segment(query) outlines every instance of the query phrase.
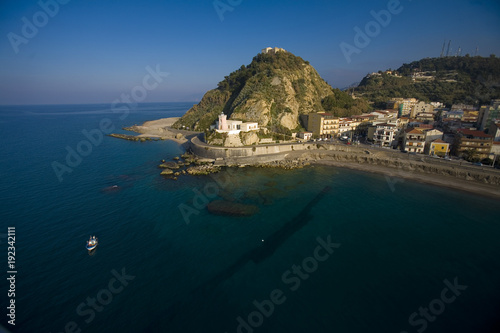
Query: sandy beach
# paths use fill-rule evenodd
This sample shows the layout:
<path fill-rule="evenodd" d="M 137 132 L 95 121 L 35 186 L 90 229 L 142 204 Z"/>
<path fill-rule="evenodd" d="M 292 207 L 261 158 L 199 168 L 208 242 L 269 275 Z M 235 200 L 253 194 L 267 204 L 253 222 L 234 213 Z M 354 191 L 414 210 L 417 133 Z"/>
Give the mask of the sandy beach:
<path fill-rule="evenodd" d="M 459 179 L 455 177 L 439 175 L 438 174 L 414 172 L 383 166 L 368 164 L 351 163 L 323 160 L 319 160 L 312 163 L 319 165 L 347 168 L 361 171 L 386 175 L 387 177 L 388 186 L 392 187 L 397 191 L 397 183 L 405 180 L 409 180 L 433 185 L 441 187 L 445 187 L 476 194 L 496 199 L 500 199 L 500 186 L 488 184 L 484 184 L 477 181 Z"/>
<path fill-rule="evenodd" d="M 169 118 L 164 118 L 156 120 L 148 121 L 140 125 L 135 125 L 124 129 L 135 132 L 140 134 L 136 137 L 143 138 L 159 138 L 163 140 L 171 140 L 176 142 L 180 144 L 184 144 L 188 141 L 185 136 L 191 133 L 187 131 L 177 130 L 170 127 L 181 117 L 171 117 Z"/>
<path fill-rule="evenodd" d="M 457 163 L 430 163 L 435 161 L 425 160 L 419 157 L 415 160 L 406 160 L 401 158 L 402 154 L 398 152 L 374 150 L 369 156 L 364 151 L 368 149 L 364 148 L 357 152 L 327 151 L 323 150 L 297 151 L 267 155 L 233 158 L 225 162 L 229 165 L 255 165 L 264 164 L 274 161 L 290 162 L 297 161 L 307 162 L 311 164 L 353 169 L 365 172 L 382 174 L 387 176 L 388 185 L 397 188 L 397 183 L 408 180 L 449 188 L 485 196 L 496 199 L 500 199 L 500 171 L 492 168 L 463 166 Z M 217 161 L 221 166 L 225 161 Z"/>
<path fill-rule="evenodd" d="M 374 150 L 369 154 L 377 160 L 368 162 L 358 158 L 365 155 L 366 147 L 356 153 L 352 152 L 350 156 L 346 153 L 332 152 L 323 150 L 298 151 L 269 155 L 246 157 L 231 159 L 229 164 L 253 165 L 274 160 L 305 160 L 313 164 L 353 169 L 361 171 L 387 175 L 388 183 L 392 182 L 393 186 L 397 187 L 397 183 L 406 179 L 410 180 L 463 191 L 493 198 L 500 199 L 500 186 L 492 179 L 500 177 L 500 172 L 494 169 L 486 168 L 471 170 L 470 167 L 458 165 L 457 163 L 438 166 L 432 163 L 427 162 L 412 161 L 410 166 L 403 167 L 401 163 L 401 154 L 397 152 Z M 197 133 L 188 131 L 178 130 L 171 127 L 180 117 L 173 117 L 149 121 L 142 124 L 133 126 L 126 129 L 140 134 L 136 137 L 160 138 L 164 140 L 171 140 L 181 144 L 186 144 L 190 141 L 185 137 Z M 218 161 L 219 165 L 226 165 L 229 161 Z"/>

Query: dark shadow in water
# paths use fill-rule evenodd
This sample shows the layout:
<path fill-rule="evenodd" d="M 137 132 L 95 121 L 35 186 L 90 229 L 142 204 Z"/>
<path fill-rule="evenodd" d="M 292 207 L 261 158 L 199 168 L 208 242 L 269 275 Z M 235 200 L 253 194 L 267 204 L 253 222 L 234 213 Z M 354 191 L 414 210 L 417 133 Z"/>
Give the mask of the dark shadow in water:
<path fill-rule="evenodd" d="M 186 294 L 183 301 L 178 301 L 169 307 L 166 314 L 157 316 L 157 318 L 164 318 L 160 321 L 150 324 L 148 332 L 162 327 L 161 322 L 166 323 L 170 321 L 182 310 L 183 306 L 188 306 L 189 300 L 195 297 L 206 296 L 214 291 L 218 285 L 229 278 L 237 272 L 250 261 L 257 263 L 261 262 L 272 255 L 285 241 L 309 222 L 313 217 L 310 213 L 312 209 L 323 197 L 326 193 L 330 191 L 331 187 L 327 186 L 310 201 L 298 215 L 288 222 L 284 224 L 281 228 L 269 236 L 262 245 L 244 254 L 230 266 L 203 284 Z"/>

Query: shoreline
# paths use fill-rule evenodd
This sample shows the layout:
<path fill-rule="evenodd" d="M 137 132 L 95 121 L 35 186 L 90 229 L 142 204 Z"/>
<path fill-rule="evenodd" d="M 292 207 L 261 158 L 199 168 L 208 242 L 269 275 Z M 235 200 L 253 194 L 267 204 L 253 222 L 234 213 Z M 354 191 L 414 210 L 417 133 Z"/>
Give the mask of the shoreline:
<path fill-rule="evenodd" d="M 450 176 L 442 176 L 430 173 L 418 173 L 409 171 L 399 170 L 384 166 L 366 165 L 355 163 L 345 163 L 333 161 L 326 161 L 318 160 L 316 161 L 311 161 L 311 164 L 315 165 L 335 167 L 382 175 L 389 177 L 391 178 L 387 180 L 389 186 L 391 186 L 389 182 L 397 183 L 397 179 L 409 180 L 414 182 L 436 186 L 443 188 L 453 189 L 472 194 L 479 195 L 494 199 L 500 199 L 500 187 L 489 184 L 483 184 L 476 181 L 469 181 Z"/>
<path fill-rule="evenodd" d="M 181 117 L 170 117 L 168 118 L 163 118 L 144 122 L 142 125 L 135 125 L 128 127 L 122 129 L 133 132 L 138 133 L 136 136 L 128 135 L 125 137 L 130 137 L 131 139 L 140 138 L 149 138 L 163 140 L 170 140 L 182 145 L 189 143 L 189 139 L 187 136 L 191 135 L 198 132 L 194 132 L 174 129 L 171 126 Z M 115 135 L 111 135 L 118 138 L 126 138 Z M 141 141 L 139 140 L 133 140 L 136 141 Z"/>
<path fill-rule="evenodd" d="M 452 189 L 500 200 L 500 172 L 486 169 L 470 170 L 467 166 L 455 165 L 436 165 L 423 161 L 407 161 L 399 159 L 397 155 L 377 157 L 368 157 L 353 153 L 318 150 L 318 151 L 281 153 L 265 156 L 246 157 L 228 160 L 225 165 L 232 166 L 248 166 L 271 165 L 277 161 L 285 162 L 285 166 L 300 162 L 316 165 L 336 167 L 384 175 L 388 177 L 388 186 L 393 186 L 401 179 Z"/>
<path fill-rule="evenodd" d="M 239 167 L 246 166 L 269 166 L 277 162 L 284 162 L 286 166 L 292 166 L 296 163 L 306 162 L 313 165 L 330 166 L 384 175 L 388 177 L 387 181 L 389 186 L 394 186 L 398 179 L 408 180 L 446 188 L 458 190 L 495 199 L 500 199 L 500 172 L 492 169 L 471 169 L 470 166 L 452 163 L 436 164 L 424 159 L 425 156 L 418 156 L 418 160 L 404 160 L 400 152 L 374 150 L 367 147 L 354 148 L 350 146 L 346 152 L 346 147 L 331 147 L 326 150 L 322 149 L 305 151 L 295 151 L 253 156 L 214 159 L 213 166 Z M 163 140 L 171 140 L 187 148 L 191 145 L 191 138 L 200 133 L 191 131 L 171 129 L 171 125 L 180 117 L 169 117 L 145 122 L 141 125 L 136 125 L 124 129 L 138 133 L 137 138 L 157 138 Z M 196 156 L 201 159 L 205 156 Z"/>

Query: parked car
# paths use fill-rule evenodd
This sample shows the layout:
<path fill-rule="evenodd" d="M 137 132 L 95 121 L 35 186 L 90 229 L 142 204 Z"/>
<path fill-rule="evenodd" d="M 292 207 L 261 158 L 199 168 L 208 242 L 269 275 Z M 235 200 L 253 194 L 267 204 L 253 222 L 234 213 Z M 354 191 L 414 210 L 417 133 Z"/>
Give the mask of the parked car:
<path fill-rule="evenodd" d="M 479 162 L 475 162 L 474 164 L 473 162 L 473 165 L 478 166 L 483 166 L 483 164 Z"/>

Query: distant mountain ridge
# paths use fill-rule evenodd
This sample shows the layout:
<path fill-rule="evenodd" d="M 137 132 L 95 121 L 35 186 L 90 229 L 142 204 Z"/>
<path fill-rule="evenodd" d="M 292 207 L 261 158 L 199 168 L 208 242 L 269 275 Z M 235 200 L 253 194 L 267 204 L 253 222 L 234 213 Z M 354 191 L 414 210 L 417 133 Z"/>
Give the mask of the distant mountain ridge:
<path fill-rule="evenodd" d="M 341 115 L 351 113 L 360 113 L 368 109 L 368 105 L 362 101 L 356 101 L 346 93 L 332 87 L 322 79 L 315 69 L 307 61 L 284 50 L 275 48 L 276 51 L 259 53 L 249 65 L 241 67 L 227 76 L 219 83 L 217 88 L 207 92 L 199 103 L 195 105 L 173 125 L 174 128 L 189 127 L 196 130 L 203 131 L 207 130 L 222 112 L 227 115 L 229 119 L 253 122 L 258 122 L 260 127 L 267 127 L 275 132 L 288 132 L 301 128 L 300 116 L 313 112 L 329 111 Z"/>
<path fill-rule="evenodd" d="M 413 97 L 426 101 L 438 101 L 450 106 L 455 103 L 478 104 L 488 104 L 490 100 L 500 98 L 500 59 L 492 55 L 488 58 L 482 57 L 473 57 L 467 56 L 459 57 L 427 58 L 404 65 L 394 71 L 390 70 L 367 75 L 354 90 L 355 94 L 363 97 L 373 102 L 375 107 L 383 107 L 387 100 L 394 97 L 401 97 L 408 98 Z"/>

